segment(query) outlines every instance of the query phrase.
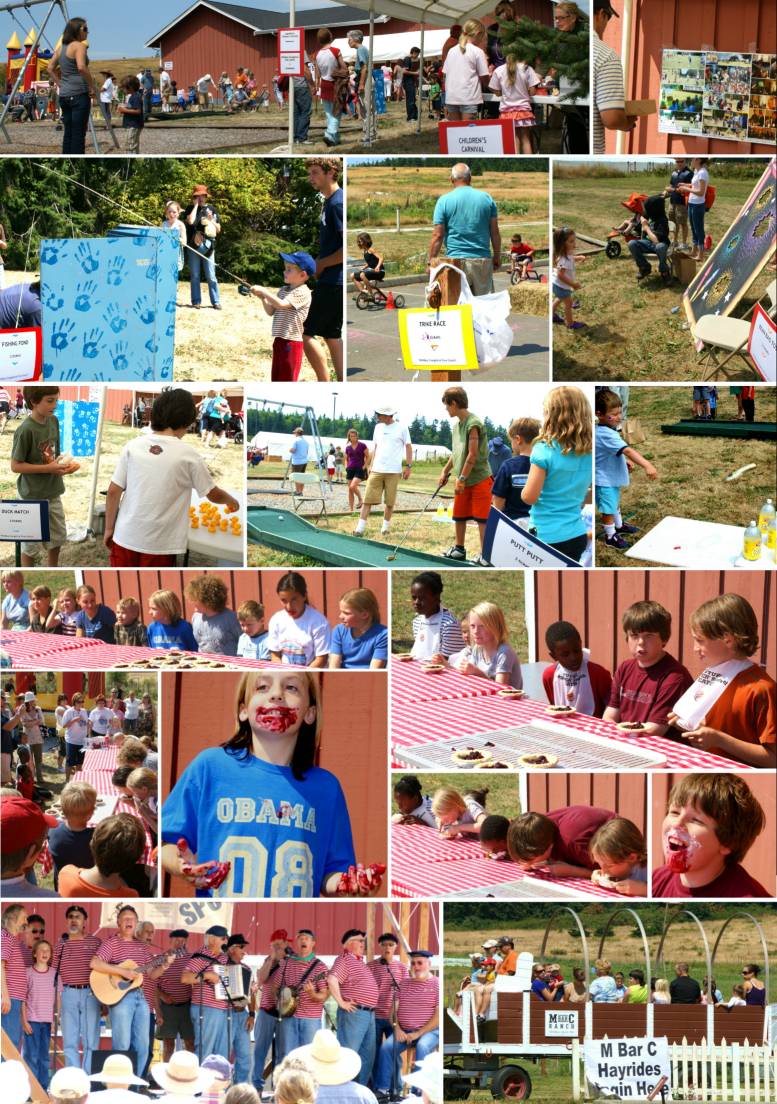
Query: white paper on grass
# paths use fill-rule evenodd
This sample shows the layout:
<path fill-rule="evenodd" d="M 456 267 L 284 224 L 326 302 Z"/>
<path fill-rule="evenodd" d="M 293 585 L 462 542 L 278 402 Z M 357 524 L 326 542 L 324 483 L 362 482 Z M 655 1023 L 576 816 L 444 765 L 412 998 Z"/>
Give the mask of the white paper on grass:
<path fill-rule="evenodd" d="M 652 561 L 670 566 L 690 568 L 723 569 L 734 567 L 750 567 L 762 570 L 769 565 L 769 556 L 764 552 L 760 561 L 748 562 L 742 558 L 743 538 L 743 527 L 671 516 L 667 516 L 624 553 L 627 557 Z"/>

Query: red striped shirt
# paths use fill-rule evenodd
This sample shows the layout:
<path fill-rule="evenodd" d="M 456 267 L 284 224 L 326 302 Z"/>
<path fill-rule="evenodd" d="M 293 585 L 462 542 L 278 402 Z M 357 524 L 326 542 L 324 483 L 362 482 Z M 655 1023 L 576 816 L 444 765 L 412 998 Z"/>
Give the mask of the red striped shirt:
<path fill-rule="evenodd" d="M 379 959 L 374 959 L 366 964 L 375 979 L 378 986 L 378 1000 L 375 1010 L 377 1018 L 386 1019 L 391 1017 L 393 1003 L 394 987 L 391 981 L 391 976 L 398 983 L 408 976 L 408 967 L 398 959 L 394 959 L 389 963 L 381 963 Z"/>
<path fill-rule="evenodd" d="M 187 964 L 187 957 L 183 955 L 175 960 L 172 964 L 157 980 L 157 986 L 160 992 L 166 996 L 173 1003 L 177 1004 L 191 1001 L 192 987 L 181 981 L 181 975 Z"/>
<path fill-rule="evenodd" d="M 431 976 L 423 981 L 416 980 L 409 977 L 400 982 L 400 987 L 398 1001 L 398 1022 L 403 1031 L 415 1031 L 430 1020 L 439 1007 L 439 982 L 436 976 Z"/>
<path fill-rule="evenodd" d="M 328 989 L 327 983 L 328 967 L 318 959 L 307 961 L 291 957 L 285 962 L 285 975 L 283 963 L 278 970 L 279 979 L 278 984 L 283 980 L 285 985 L 291 987 L 299 985 L 304 974 L 312 966 L 303 984 L 313 983 L 315 990 L 320 992 Z M 319 1019 L 322 1012 L 322 1003 L 314 1000 L 301 989 L 297 995 L 297 1007 L 294 1014 L 294 1018 L 304 1018 Z"/>
<path fill-rule="evenodd" d="M 351 1001 L 369 1008 L 374 1008 L 378 998 L 378 986 L 374 977 L 364 960 L 344 950 L 335 960 L 330 972 L 339 982 L 341 995 L 344 1000 Z"/>
<path fill-rule="evenodd" d="M 143 992 L 150 1009 L 153 1011 L 155 1007 L 155 994 L 158 983 L 158 979 L 152 978 L 146 973 L 143 979 Z M 151 957 L 157 957 L 163 953 L 161 948 L 157 946 L 145 944 L 152 952 Z"/>
<path fill-rule="evenodd" d="M 135 940 L 124 940 L 119 935 L 115 934 L 102 942 L 96 956 L 113 965 L 117 965 L 127 960 L 134 961 L 138 966 L 143 965 L 156 956 L 157 950 L 146 944 Z M 145 974 L 142 987 L 148 1004 L 153 1008 L 153 991 L 151 1001 L 146 988 L 149 982 Z M 152 981 L 152 986 L 156 983 Z"/>
<path fill-rule="evenodd" d="M 282 967 L 278 966 L 264 982 L 261 989 L 261 996 L 259 1004 L 259 1008 L 267 1012 L 274 1012 L 276 1009 L 278 988 L 280 981 Z"/>
<path fill-rule="evenodd" d="M 53 960 L 53 967 L 60 963 L 59 978 L 62 985 L 83 985 L 89 982 L 91 958 L 96 955 L 100 949 L 101 943 L 98 937 L 91 935 L 85 935 L 83 939 L 71 938 L 65 942 L 60 938 L 56 943 Z"/>
<path fill-rule="evenodd" d="M 31 967 L 33 964 L 32 951 L 24 938 L 21 943 L 22 954 L 27 967 Z"/>
<path fill-rule="evenodd" d="M 6 987 L 7 995 L 12 999 L 26 1000 L 27 980 L 25 958 L 23 952 L 24 941 L 11 934 L 3 927 L 0 931 L 0 959 L 5 964 Z"/>
<path fill-rule="evenodd" d="M 198 979 L 190 988 L 192 1004 L 207 1007 L 226 1010 L 227 1004 L 226 999 L 220 1000 L 215 996 L 214 985 L 207 980 Z M 226 965 L 228 961 L 226 954 L 219 955 L 215 962 L 206 961 L 213 958 L 204 946 L 199 953 L 192 954 L 185 962 L 184 969 L 197 974 L 206 966 L 210 971 L 216 963 Z"/>

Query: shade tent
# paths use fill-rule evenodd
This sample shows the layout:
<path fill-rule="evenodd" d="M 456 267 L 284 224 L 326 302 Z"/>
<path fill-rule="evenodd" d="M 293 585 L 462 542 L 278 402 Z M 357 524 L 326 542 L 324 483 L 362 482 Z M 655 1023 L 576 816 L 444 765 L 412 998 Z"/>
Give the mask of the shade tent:
<path fill-rule="evenodd" d="M 375 35 L 373 39 L 373 64 L 381 64 L 403 58 L 408 55 L 411 47 L 419 45 L 420 31 L 405 32 Z M 443 46 L 449 35 L 448 29 L 426 30 L 425 37 L 425 57 L 436 58 L 441 56 Z M 346 62 L 353 62 L 356 56 L 356 51 L 348 46 L 347 38 L 335 39 L 332 45 L 341 51 Z"/>

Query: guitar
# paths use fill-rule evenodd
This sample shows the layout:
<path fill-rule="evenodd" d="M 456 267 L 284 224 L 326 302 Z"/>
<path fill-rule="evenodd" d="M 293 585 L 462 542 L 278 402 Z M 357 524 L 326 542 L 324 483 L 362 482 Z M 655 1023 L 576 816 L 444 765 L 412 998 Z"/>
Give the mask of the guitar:
<path fill-rule="evenodd" d="M 319 980 L 328 977 L 328 971 L 325 970 L 312 977 L 305 977 L 303 981 L 299 984 L 294 986 L 284 986 L 279 991 L 277 1001 L 278 1014 L 283 1018 L 287 1018 L 293 1016 L 298 1004 L 298 996 L 308 982 L 314 984 Z"/>
<path fill-rule="evenodd" d="M 118 1004 L 127 993 L 141 986 L 143 982 L 143 975 L 149 972 L 171 957 L 177 958 L 191 955 L 185 947 L 175 951 L 169 951 L 154 957 L 144 964 L 139 965 L 131 959 L 127 959 L 116 965 L 124 969 L 138 971 L 137 976 L 130 981 L 117 975 L 102 973 L 92 969 L 89 978 L 89 984 L 95 997 L 102 1005 L 111 1006 Z"/>

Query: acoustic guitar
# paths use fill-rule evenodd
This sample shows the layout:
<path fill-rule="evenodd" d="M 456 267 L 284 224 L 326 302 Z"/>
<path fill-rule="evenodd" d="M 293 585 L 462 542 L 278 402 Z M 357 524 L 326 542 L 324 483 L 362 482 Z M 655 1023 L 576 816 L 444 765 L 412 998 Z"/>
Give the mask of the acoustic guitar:
<path fill-rule="evenodd" d="M 113 1006 L 119 1003 L 127 993 L 141 986 L 143 982 L 143 975 L 153 970 L 168 958 L 188 956 L 192 953 L 184 947 L 176 951 L 168 951 L 149 960 L 144 965 L 139 965 L 131 959 L 127 959 L 116 965 L 124 969 L 138 971 L 137 976 L 130 981 L 117 975 L 102 973 L 96 970 L 91 970 L 89 978 L 89 984 L 94 995 L 101 1004 L 107 1006 Z"/>

